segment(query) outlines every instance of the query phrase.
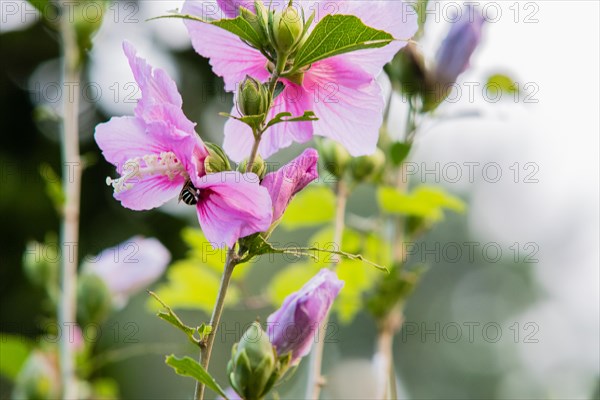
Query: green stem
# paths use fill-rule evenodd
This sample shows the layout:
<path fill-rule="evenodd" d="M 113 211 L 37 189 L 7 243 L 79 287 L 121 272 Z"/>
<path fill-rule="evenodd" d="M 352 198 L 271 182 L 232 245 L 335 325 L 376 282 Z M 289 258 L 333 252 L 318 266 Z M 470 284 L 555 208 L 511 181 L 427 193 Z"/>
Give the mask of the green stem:
<path fill-rule="evenodd" d="M 212 329 L 211 333 L 207 337 L 205 342 L 201 342 L 200 359 L 199 361 L 206 371 L 208 369 L 211 355 L 216 335 L 224 307 L 224 303 L 231 278 L 234 268 L 238 261 L 235 251 L 235 247 L 228 250 L 217 298 L 210 321 L 210 325 Z M 197 382 L 195 390 L 195 399 L 200 400 L 204 398 L 205 385 L 199 382 Z"/>
<path fill-rule="evenodd" d="M 78 128 L 80 65 L 80 55 L 76 40 L 76 35 L 74 25 L 70 23 L 65 11 L 60 21 L 60 29 L 63 58 L 63 84 L 75 90 L 64 91 L 63 110 L 63 125 L 61 145 L 62 169 L 62 185 L 65 201 L 63 209 L 60 233 L 62 246 L 61 271 L 61 292 L 57 311 L 59 327 L 64 331 L 76 322 L 76 299 L 79 231 L 80 198 L 81 182 L 81 163 L 79 149 L 79 133 Z M 73 346 L 67 334 L 61 334 L 59 341 L 59 351 L 62 399 L 74 399 L 78 398 L 75 374 L 75 356 Z"/>
<path fill-rule="evenodd" d="M 306 394 L 306 399 L 319 400 L 321 390 L 325 383 L 325 379 L 322 375 L 322 364 L 324 349 L 324 341 L 329 318 L 328 315 L 322 322 L 319 327 L 319 332 L 317 341 L 309 357 L 309 367 Z M 334 243 L 337 248 L 341 250 L 343 234 L 345 227 L 345 216 L 348 193 L 348 189 L 346 183 L 342 180 L 337 182 L 336 191 L 336 213 L 334 223 Z M 339 262 L 339 256 L 336 256 L 332 261 L 332 268 L 335 268 Z"/>

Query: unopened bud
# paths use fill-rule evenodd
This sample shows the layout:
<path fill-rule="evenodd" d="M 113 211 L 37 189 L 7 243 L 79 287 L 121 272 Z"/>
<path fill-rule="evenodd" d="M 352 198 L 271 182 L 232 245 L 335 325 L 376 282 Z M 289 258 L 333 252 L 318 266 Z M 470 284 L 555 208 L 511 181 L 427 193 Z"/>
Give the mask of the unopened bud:
<path fill-rule="evenodd" d="M 289 54 L 302 38 L 302 36 L 304 29 L 304 22 L 302 17 L 293 6 L 288 6 L 283 11 L 275 13 L 273 20 L 273 39 L 276 49 L 283 54 Z"/>
<path fill-rule="evenodd" d="M 257 80 L 247 75 L 246 77 L 239 86 L 238 95 L 238 107 L 242 115 L 247 116 L 261 115 L 267 112 L 269 105 L 269 95 L 265 86 Z"/>
<path fill-rule="evenodd" d="M 269 43 L 267 23 L 268 19 L 268 12 L 265 7 L 262 1 L 256 1 L 255 4 L 256 14 L 251 11 L 247 8 L 240 6 L 239 8 L 240 16 L 250 24 L 254 30 L 258 35 L 260 39 L 261 45 L 264 47 Z"/>
<path fill-rule="evenodd" d="M 258 154 L 254 158 L 250 171 L 246 171 L 247 169 L 248 159 L 243 160 L 238 166 L 238 171 L 242 173 L 251 172 L 255 174 L 262 180 L 266 174 L 267 170 L 267 166 L 263 158 Z"/>
<path fill-rule="evenodd" d="M 278 378 L 277 359 L 275 351 L 267 335 L 258 322 L 254 322 L 247 330 L 242 337 L 239 343 L 235 344 L 232 350 L 232 357 L 227 366 L 227 372 L 229 377 L 230 383 L 235 391 L 244 399 L 262 399 L 274 385 Z"/>
<path fill-rule="evenodd" d="M 206 142 L 205 144 L 208 150 L 209 154 L 204 161 L 205 172 L 209 174 L 232 170 L 229 161 L 229 160 L 222 149 L 218 145 L 211 143 Z"/>
<path fill-rule="evenodd" d="M 43 287 L 48 285 L 57 284 L 57 274 L 59 255 L 57 246 L 52 246 L 42 243 L 32 241 L 27 244 L 26 249 L 23 255 L 23 265 L 24 271 L 29 280 L 34 284 Z"/>
<path fill-rule="evenodd" d="M 321 159 L 324 164 L 325 169 L 335 177 L 339 179 L 344 175 L 351 157 L 344 147 L 340 144 L 331 140 L 324 140 L 319 145 L 319 151 Z"/>
<path fill-rule="evenodd" d="M 109 289 L 103 280 L 97 274 L 82 274 L 78 280 L 77 297 L 77 302 L 78 306 L 77 311 L 79 324 L 82 326 L 92 323 L 100 323 L 105 320 L 112 308 L 112 298 Z"/>
<path fill-rule="evenodd" d="M 353 158 L 350 164 L 350 168 L 353 179 L 358 182 L 370 180 L 377 177 L 382 170 L 385 164 L 385 156 L 382 150 L 378 148 L 374 154 L 368 156 L 364 156 Z"/>

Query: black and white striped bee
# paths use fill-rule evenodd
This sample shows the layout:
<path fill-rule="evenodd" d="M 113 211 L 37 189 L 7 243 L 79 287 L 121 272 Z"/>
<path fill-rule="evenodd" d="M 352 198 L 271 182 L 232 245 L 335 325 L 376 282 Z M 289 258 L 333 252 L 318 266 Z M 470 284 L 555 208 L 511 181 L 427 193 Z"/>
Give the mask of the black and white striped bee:
<path fill-rule="evenodd" d="M 192 205 L 197 205 L 198 201 L 199 192 L 197 188 L 195 188 L 190 180 L 187 180 L 180 193 L 179 198 L 179 202 L 183 201 L 185 204 Z"/>

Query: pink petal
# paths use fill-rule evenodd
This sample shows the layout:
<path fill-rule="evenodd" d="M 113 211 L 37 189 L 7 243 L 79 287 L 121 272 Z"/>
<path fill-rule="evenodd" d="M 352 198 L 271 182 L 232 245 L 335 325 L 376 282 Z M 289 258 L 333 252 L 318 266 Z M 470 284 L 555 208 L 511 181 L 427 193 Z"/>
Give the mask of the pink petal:
<path fill-rule="evenodd" d="M 306 75 L 304 85 L 311 93 L 315 100 L 312 107 L 319 120 L 313 122 L 314 134 L 331 138 L 339 142 L 354 156 L 371 154 L 375 151 L 380 129 L 383 119 L 384 100 L 382 95 L 380 86 L 370 74 L 348 64 L 338 57 L 334 57 L 314 64 Z"/>
<path fill-rule="evenodd" d="M 135 79 L 141 89 L 142 95 L 135 110 L 136 115 L 143 118 L 146 114 L 151 106 L 157 104 L 170 104 L 180 109 L 182 105 L 182 99 L 178 91 L 175 83 L 164 70 L 150 66 L 144 59 L 137 56 L 136 50 L 131 43 L 125 41 L 123 44 L 123 49 L 127 57 Z"/>
<path fill-rule="evenodd" d="M 217 0 L 218 5 L 221 10 L 224 14 L 222 18 L 235 18 L 239 13 L 239 7 L 241 6 L 245 8 L 254 11 L 254 0 Z"/>
<path fill-rule="evenodd" d="M 271 127 L 263 134 L 259 148 L 259 152 L 262 157 L 267 158 L 282 148 L 288 147 L 294 142 L 303 143 L 311 140 L 313 131 L 312 122 L 284 122 Z M 226 123 L 224 132 L 225 136 L 223 148 L 234 161 L 239 162 L 249 156 L 254 141 L 251 130 L 247 125 L 230 118 Z M 276 98 L 272 108 L 268 115 L 268 121 L 280 112 L 289 112 L 294 116 L 300 116 L 312 109 L 310 96 L 304 88 L 288 81 L 284 81 L 286 89 Z M 239 115 L 234 105 L 232 115 Z"/>
<path fill-rule="evenodd" d="M 176 176 L 171 181 L 167 176 L 159 175 L 155 175 L 142 178 L 135 178 L 128 182 L 132 183 L 132 188 L 114 193 L 115 199 L 119 200 L 124 207 L 137 211 L 148 210 L 158 207 L 175 197 L 178 196 L 186 180 L 183 176 Z M 125 174 L 127 169 L 125 168 Z"/>
<path fill-rule="evenodd" d="M 120 173 L 126 161 L 136 157 L 140 157 L 150 154 L 158 154 L 164 151 L 169 151 L 168 144 L 147 133 L 145 125 L 142 121 L 134 117 L 127 116 L 125 117 L 113 117 L 108 122 L 97 125 L 95 132 L 95 139 L 102 152 L 105 159 L 117 167 L 117 171 Z"/>
<path fill-rule="evenodd" d="M 186 20 L 185 24 L 188 30 L 194 49 L 202 56 L 208 58 L 215 74 L 224 78 L 226 91 L 234 91 L 238 83 L 248 75 L 260 80 L 266 80 L 269 74 L 265 67 L 267 60 L 260 52 L 244 43 L 235 35 L 215 26 L 202 22 Z M 183 13 L 197 16 L 204 19 L 222 19 L 222 12 L 216 3 L 211 1 L 198 1 L 186 0 L 182 9 Z"/>
<path fill-rule="evenodd" d="M 216 174 L 210 174 L 195 180 L 194 184 L 200 191 L 200 199 L 197 206 L 198 218 L 202 229 L 207 239 L 216 247 L 233 246 L 238 239 L 259 232 L 265 231 L 270 227 L 272 215 L 271 200 L 267 190 L 259 185 L 258 177 L 253 174 L 241 174 L 237 172 L 225 172 Z"/>

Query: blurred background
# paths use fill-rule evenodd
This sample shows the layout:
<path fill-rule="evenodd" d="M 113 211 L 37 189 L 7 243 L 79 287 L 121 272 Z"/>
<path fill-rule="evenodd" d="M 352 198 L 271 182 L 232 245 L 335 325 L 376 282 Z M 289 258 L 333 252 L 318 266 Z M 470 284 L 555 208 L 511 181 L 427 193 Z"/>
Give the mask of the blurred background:
<path fill-rule="evenodd" d="M 459 83 L 462 93 L 438 108 L 436 118 L 427 121 L 419 133 L 410 159 L 411 183 L 436 183 L 468 203 L 465 214 L 450 214 L 411 251 L 411 257 L 431 267 L 407 305 L 404 330 L 397 336 L 394 351 L 399 389 L 404 399 L 599 399 L 599 131 L 599 2 L 590 1 L 550 1 L 494 2 L 475 2 L 488 16 L 483 42 Z M 104 161 L 93 139 L 94 126 L 116 115 L 130 114 L 135 106 L 136 88 L 120 44 L 126 38 L 154 65 L 164 68 L 176 79 L 184 101 L 184 110 L 205 140 L 221 143 L 223 119 L 217 112 L 231 110 L 232 96 L 223 92 L 222 80 L 212 74 L 208 62 L 193 51 L 182 23 L 176 20 L 144 21 L 182 6 L 182 1 L 113 2 L 97 35 L 84 76 L 80 122 L 81 151 L 89 165 L 83 174 L 80 255 L 94 254 L 138 234 L 158 238 L 178 261 L 188 251 L 178 232 L 195 224 L 195 216 L 171 204 L 151 212 L 132 212 L 118 205 L 104 179 L 115 174 L 113 167 Z M 44 241 L 49 233 L 58 231 L 59 218 L 46 192 L 48 171 L 60 171 L 59 118 L 61 93 L 58 38 L 25 2 L 2 0 L 0 43 L 0 213 L 2 218 L 0 233 L 0 333 L 39 336 L 44 294 L 24 277 L 21 260 L 28 240 Z M 100 368 L 95 374 L 117 380 L 122 398 L 191 398 L 193 382 L 170 373 L 161 354 L 172 352 L 196 356 L 194 347 L 181 346 L 181 335 L 152 315 L 146 294 L 140 294 L 102 326 L 104 332 L 96 346 L 96 351 L 123 349 L 136 343 L 147 345 L 141 352 Z M 351 323 L 341 324 L 326 347 L 324 369 L 330 381 L 323 396 L 337 399 L 366 398 L 374 381 L 369 367 L 374 348 L 376 329 L 371 318 L 360 312 Z M 219 381 L 226 382 L 225 366 L 232 345 L 241 333 L 235 321 L 265 320 L 274 307 L 262 305 L 253 308 L 233 307 L 223 317 L 228 330 L 217 343 L 211 367 Z M 460 2 L 429 2 L 431 12 L 420 47 L 426 55 L 432 55 L 449 28 L 446 18 Z M 497 73 L 507 74 L 520 86 L 522 97 L 491 98 L 482 88 L 488 76 Z M 377 209 L 373 188 L 365 184 L 350 197 L 349 212 L 358 216 L 371 216 Z M 265 277 L 286 260 L 248 264 L 246 274 L 250 293 L 264 291 Z M 399 95 L 392 96 L 390 132 L 402 132 L 406 105 Z M 300 398 L 304 390 L 305 362 L 282 392 L 283 397 Z M 277 240 L 305 242 L 315 231 L 281 229 Z M 9 398 L 13 385 L 0 375 L 0 398 Z M 273 160 L 288 160 L 300 152 L 300 146 L 281 151 Z M 208 314 L 189 310 L 181 313 L 189 322 L 208 318 Z M 448 244 L 462 249 L 459 257 Z M 381 85 L 390 86 L 383 75 Z"/>

